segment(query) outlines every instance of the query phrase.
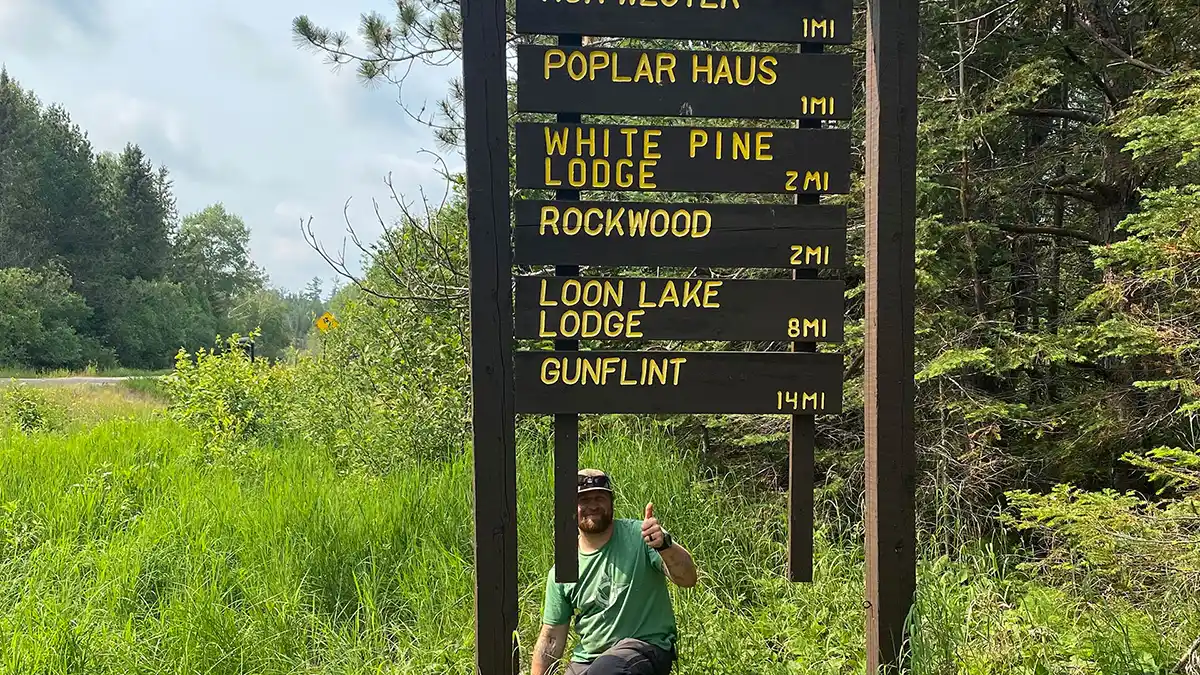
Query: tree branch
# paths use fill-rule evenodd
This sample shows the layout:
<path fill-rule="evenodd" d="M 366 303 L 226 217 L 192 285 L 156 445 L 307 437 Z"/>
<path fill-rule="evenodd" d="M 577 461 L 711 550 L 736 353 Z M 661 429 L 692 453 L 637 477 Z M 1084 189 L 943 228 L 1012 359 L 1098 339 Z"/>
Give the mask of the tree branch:
<path fill-rule="evenodd" d="M 1046 117 L 1067 119 L 1089 124 L 1099 124 L 1103 122 L 1103 117 L 1099 114 L 1081 110 L 1059 109 L 1015 109 L 1008 112 L 1013 115 L 1023 117 Z"/>
<path fill-rule="evenodd" d="M 1086 70 L 1093 82 L 1102 92 L 1114 108 L 1121 108 L 1121 101 L 1112 88 L 1102 78 L 1099 73 L 1080 57 L 1069 45 L 1063 44 L 1063 48 L 1068 57 Z"/>
<path fill-rule="evenodd" d="M 1015 234 L 1044 234 L 1054 236 L 1077 239 L 1096 245 L 1102 245 L 1106 242 L 1098 236 L 1084 231 L 1071 229 L 1047 226 L 1034 226 L 1014 225 L 993 223 L 992 226 L 999 230 Z"/>
<path fill-rule="evenodd" d="M 1079 23 L 1094 40 L 1127 63 L 1162 76 L 1169 76 L 1171 72 L 1145 62 L 1132 56 L 1111 40 L 1102 36 L 1098 30 L 1083 16 L 1082 12 L 1078 12 Z"/>

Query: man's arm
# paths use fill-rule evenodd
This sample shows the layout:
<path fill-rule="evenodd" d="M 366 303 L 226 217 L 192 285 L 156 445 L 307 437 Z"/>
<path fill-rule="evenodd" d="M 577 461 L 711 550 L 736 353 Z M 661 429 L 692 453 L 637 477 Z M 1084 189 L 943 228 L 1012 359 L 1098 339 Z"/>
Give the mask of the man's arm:
<path fill-rule="evenodd" d="M 679 544 L 674 542 L 669 548 L 657 550 L 664 542 L 664 532 L 653 512 L 653 503 L 649 503 L 645 510 L 645 514 L 642 524 L 642 535 L 645 542 L 659 553 L 665 568 L 665 573 L 670 581 L 680 587 L 689 588 L 696 584 L 698 575 L 694 561 L 690 553 Z"/>
<path fill-rule="evenodd" d="M 557 670 L 550 670 L 553 666 L 557 665 L 562 657 L 568 632 L 568 625 L 548 625 L 544 624 L 534 649 L 532 657 L 531 675 L 549 675 Z"/>
<path fill-rule="evenodd" d="M 658 552 L 663 561 L 666 575 L 671 582 L 680 587 L 689 588 L 694 586 L 698 579 L 698 572 L 691 554 L 677 542 L 673 542 L 671 547 Z"/>

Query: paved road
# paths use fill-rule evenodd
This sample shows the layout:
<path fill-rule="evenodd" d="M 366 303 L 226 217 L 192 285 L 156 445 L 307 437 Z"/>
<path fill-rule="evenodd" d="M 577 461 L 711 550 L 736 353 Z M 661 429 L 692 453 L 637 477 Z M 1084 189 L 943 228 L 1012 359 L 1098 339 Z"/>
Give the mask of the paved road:
<path fill-rule="evenodd" d="M 87 385 L 111 385 L 129 379 L 128 377 L 62 377 L 60 378 L 28 378 L 15 380 L 20 384 L 24 384 L 37 387 L 50 386 Z M 0 385 L 4 384 L 6 380 L 0 380 Z"/>

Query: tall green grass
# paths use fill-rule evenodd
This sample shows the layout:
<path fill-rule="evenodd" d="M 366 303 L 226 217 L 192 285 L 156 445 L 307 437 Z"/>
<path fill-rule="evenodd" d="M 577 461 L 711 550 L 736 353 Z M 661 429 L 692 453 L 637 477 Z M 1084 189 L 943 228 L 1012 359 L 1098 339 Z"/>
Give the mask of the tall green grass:
<path fill-rule="evenodd" d="M 0 430 L 0 673 L 7 675 L 68 674 L 378 674 L 473 673 L 472 472 L 469 458 L 381 477 L 337 471 L 338 463 L 323 450 L 294 442 L 213 458 L 184 429 L 161 417 L 139 414 L 71 433 L 22 434 Z M 789 584 L 784 578 L 785 501 L 779 496 L 753 496 L 726 480 L 704 475 L 699 463 L 647 429 L 634 427 L 585 443 L 580 463 L 609 469 L 617 482 L 617 517 L 638 518 L 647 502 L 697 559 L 703 574 L 697 588 L 673 591 L 682 635 L 677 673 L 863 673 L 862 553 L 854 543 L 832 543 L 818 531 L 815 584 Z M 986 551 L 924 561 L 914 622 L 913 664 L 916 673 L 1158 673 L 1200 628 L 1197 608 L 1104 607 L 1012 576 L 1002 555 Z M 519 453 L 520 631 L 523 664 L 536 634 L 544 578 L 552 560 L 552 460 L 546 444 L 525 439 Z"/>

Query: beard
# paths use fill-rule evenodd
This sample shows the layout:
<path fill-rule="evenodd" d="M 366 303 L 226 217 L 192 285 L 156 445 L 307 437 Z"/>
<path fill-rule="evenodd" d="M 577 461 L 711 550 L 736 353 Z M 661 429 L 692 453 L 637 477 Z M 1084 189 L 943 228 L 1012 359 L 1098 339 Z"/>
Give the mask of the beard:
<path fill-rule="evenodd" d="M 611 510 L 600 510 L 587 513 L 579 517 L 579 529 L 583 532 L 589 534 L 597 534 L 605 531 L 613 524 L 613 514 Z"/>

